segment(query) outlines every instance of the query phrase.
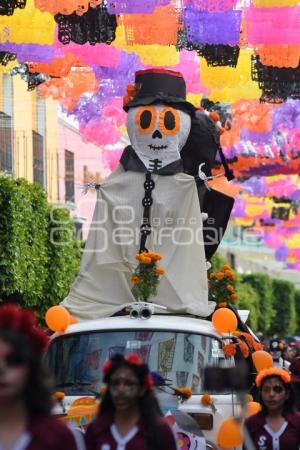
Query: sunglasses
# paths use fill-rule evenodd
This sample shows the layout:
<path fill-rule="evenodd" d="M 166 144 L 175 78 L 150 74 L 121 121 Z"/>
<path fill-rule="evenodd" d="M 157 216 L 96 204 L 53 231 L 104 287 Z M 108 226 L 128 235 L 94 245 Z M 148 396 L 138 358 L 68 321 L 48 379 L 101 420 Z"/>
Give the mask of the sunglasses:
<path fill-rule="evenodd" d="M 268 387 L 264 387 L 262 388 L 262 392 L 266 393 L 270 393 L 272 390 L 277 394 L 279 394 L 283 392 L 284 391 L 284 387 L 279 385 L 275 385 L 275 386 Z"/>

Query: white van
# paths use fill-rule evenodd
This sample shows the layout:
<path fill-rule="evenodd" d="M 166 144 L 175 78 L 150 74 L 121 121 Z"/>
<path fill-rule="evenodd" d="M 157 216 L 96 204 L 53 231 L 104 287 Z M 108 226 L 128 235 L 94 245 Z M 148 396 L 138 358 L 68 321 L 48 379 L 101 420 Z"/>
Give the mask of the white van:
<path fill-rule="evenodd" d="M 162 409 L 166 413 L 178 410 L 187 413 L 195 419 L 206 440 L 207 449 L 216 449 L 217 431 L 224 419 L 235 414 L 237 406 L 232 392 L 210 392 L 215 408 L 201 404 L 201 398 L 204 393 L 203 382 L 203 369 L 208 366 L 223 367 L 235 365 L 233 358 L 224 358 L 221 337 L 214 329 L 210 321 L 188 316 L 152 315 L 147 321 L 140 318 L 134 320 L 128 315 L 86 321 L 71 325 L 63 334 L 56 333 L 53 337 L 47 355 L 47 362 L 56 380 L 56 390 L 64 392 L 66 397 L 56 406 L 54 413 L 61 415 L 64 420 L 84 428 L 93 417 L 91 412 L 84 414 L 84 400 L 88 406 L 88 397 L 92 401 L 99 394 L 102 384 L 101 365 L 115 353 L 125 353 L 137 352 L 149 366 L 151 371 L 158 372 L 166 381 L 167 386 L 157 387 L 157 393 Z M 193 394 L 188 400 L 180 402 L 172 389 L 178 387 L 189 387 Z M 80 406 L 76 413 L 70 414 L 70 407 L 75 404 Z"/>

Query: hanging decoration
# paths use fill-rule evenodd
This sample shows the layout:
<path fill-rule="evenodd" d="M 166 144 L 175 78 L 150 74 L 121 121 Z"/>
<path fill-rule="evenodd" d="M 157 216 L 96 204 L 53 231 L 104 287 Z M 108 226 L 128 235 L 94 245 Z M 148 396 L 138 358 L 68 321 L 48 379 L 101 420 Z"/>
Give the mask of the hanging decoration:
<path fill-rule="evenodd" d="M 55 15 L 55 20 L 58 25 L 58 39 L 62 44 L 67 45 L 71 42 L 82 45 L 87 43 L 94 45 L 97 43 L 103 43 L 110 44 L 115 38 L 115 33 L 117 24 L 116 21 L 116 16 L 108 14 L 105 4 L 100 4 L 95 7 L 90 7 L 81 14 L 74 12 L 70 15 L 58 14 Z"/>
<path fill-rule="evenodd" d="M 248 2 L 233 0 L 149 0 L 145 1 L 133 0 L 64 0 L 7 0 L 0 5 L 0 72 L 4 74 L 21 75 L 29 90 L 36 89 L 39 95 L 56 99 L 65 113 L 77 122 L 83 140 L 99 145 L 118 144 L 114 150 L 104 150 L 105 158 L 110 169 L 116 166 L 122 147 L 120 140 L 126 140 L 122 99 L 137 70 L 147 67 L 166 67 L 182 73 L 186 81 L 188 100 L 200 109 L 205 99 L 219 115 L 221 127 L 226 130 L 221 136 L 221 143 L 225 157 L 236 176 L 236 182 L 228 182 L 221 176 L 208 183 L 215 189 L 237 198 L 232 217 L 237 225 L 247 226 L 262 233 L 261 243 L 271 249 L 279 263 L 293 269 L 300 270 L 300 185 L 297 177 L 300 172 L 300 84 L 299 80 L 300 44 L 299 32 L 300 18 L 300 6 L 298 0 L 252 0 Z M 221 174 L 221 160 L 217 157 L 212 174 Z"/>

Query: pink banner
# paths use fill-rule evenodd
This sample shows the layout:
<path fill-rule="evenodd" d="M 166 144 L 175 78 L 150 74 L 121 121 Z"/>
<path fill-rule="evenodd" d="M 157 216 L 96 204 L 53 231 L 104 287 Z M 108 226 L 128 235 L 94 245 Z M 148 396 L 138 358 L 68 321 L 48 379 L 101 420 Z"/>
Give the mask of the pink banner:
<path fill-rule="evenodd" d="M 57 49 L 57 53 L 64 55 L 66 53 L 70 53 L 78 57 L 83 64 L 88 65 L 98 65 L 106 67 L 115 67 L 119 64 L 120 60 L 120 56 L 121 52 L 114 47 L 99 43 L 93 46 L 89 44 L 80 45 L 73 43 L 66 45 L 61 44 L 56 37 L 55 46 Z"/>
<path fill-rule="evenodd" d="M 246 27 L 247 40 L 249 44 L 255 45 L 260 44 L 300 44 L 300 6 L 294 7 L 257 8 L 251 7 L 245 11 Z"/>

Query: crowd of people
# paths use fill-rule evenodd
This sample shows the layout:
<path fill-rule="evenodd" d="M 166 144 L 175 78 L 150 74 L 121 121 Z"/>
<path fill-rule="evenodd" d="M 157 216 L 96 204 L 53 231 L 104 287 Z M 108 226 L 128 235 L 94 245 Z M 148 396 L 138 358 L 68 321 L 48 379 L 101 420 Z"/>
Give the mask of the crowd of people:
<path fill-rule="evenodd" d="M 48 343 L 48 335 L 37 325 L 34 313 L 9 305 L 0 307 L 0 450 L 177 450 L 177 445 L 173 432 L 163 417 L 155 392 L 152 376 L 147 365 L 134 353 L 127 355 L 116 354 L 103 365 L 102 370 L 107 388 L 103 396 L 97 417 L 88 426 L 84 436 L 55 418 L 51 413 L 53 405 L 53 386 L 43 365 L 43 353 Z M 260 412 L 246 419 L 245 427 L 256 450 L 295 450 L 300 448 L 300 414 L 295 410 L 299 409 L 300 361 L 297 347 L 292 345 L 284 348 L 274 341 L 270 344 L 274 362 L 274 367 L 260 371 L 256 377 L 255 382 L 262 408 Z"/>
<path fill-rule="evenodd" d="M 85 434 L 85 444 L 76 432 L 51 415 L 52 405 L 52 385 L 44 368 L 42 356 L 48 342 L 48 335 L 37 325 L 34 313 L 12 306 L 2 306 L 0 310 L 0 450 L 85 450 L 168 450 L 177 450 L 177 445 L 172 430 L 164 419 L 154 392 L 153 381 L 147 365 L 135 354 L 124 356 L 117 354 L 103 366 L 104 380 L 107 385 L 107 390 L 102 400 L 98 417 L 89 425 Z"/>

